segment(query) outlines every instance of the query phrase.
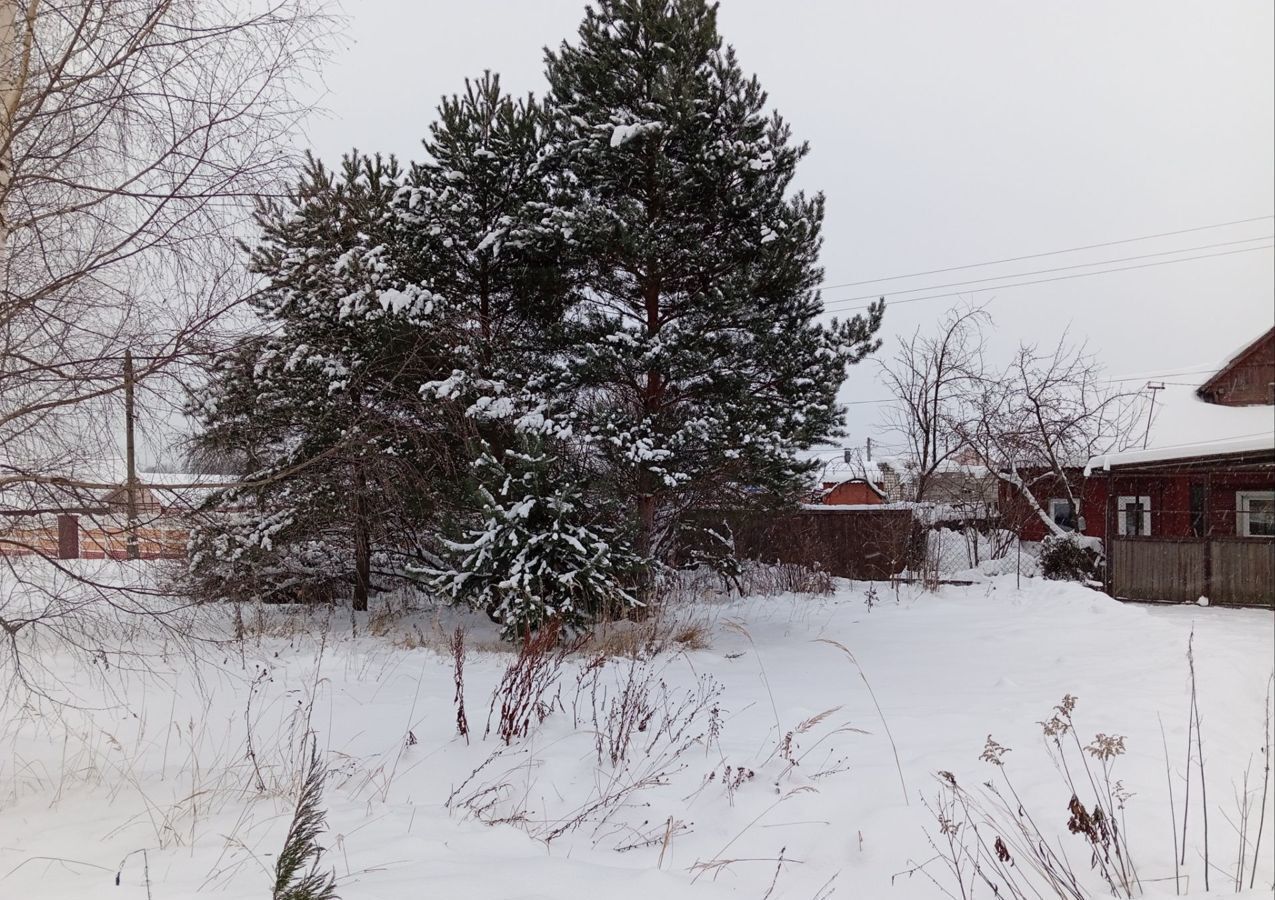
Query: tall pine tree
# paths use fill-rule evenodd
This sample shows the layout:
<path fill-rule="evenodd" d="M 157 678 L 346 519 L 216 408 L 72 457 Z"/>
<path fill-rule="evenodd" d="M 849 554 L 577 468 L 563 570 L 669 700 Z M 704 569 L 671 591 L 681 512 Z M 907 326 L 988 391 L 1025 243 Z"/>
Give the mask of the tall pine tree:
<path fill-rule="evenodd" d="M 263 331 L 227 354 L 207 394 L 197 403 L 204 449 L 242 460 L 254 485 L 224 499 L 247 511 L 202 533 L 193 557 L 196 576 L 216 594 L 261 593 L 272 581 L 291 592 L 307 571 L 350 573 L 357 609 L 368 602 L 373 555 L 386 560 L 388 574 L 436 561 L 440 530 L 467 514 L 473 459 L 483 446 L 510 447 L 518 424 L 541 425 L 545 412 L 524 385 L 546 347 L 542 334 L 560 314 L 558 267 L 543 264 L 536 246 L 508 241 L 529 205 L 544 198 L 544 184 L 534 171 L 541 144 L 538 109 L 530 99 L 516 101 L 501 92 L 498 77 L 488 74 L 443 101 L 424 146 L 428 159 L 403 174 L 394 162 L 352 154 L 335 173 L 312 161 L 292 199 L 264 204 L 257 215 L 261 236 L 251 249 L 250 265 L 265 281 L 254 305 Z"/>
<path fill-rule="evenodd" d="M 411 233 L 417 255 L 429 260 L 424 282 L 449 308 L 443 326 L 455 368 L 448 378 L 431 386 L 439 396 L 468 399 L 468 412 L 479 420 L 499 419 L 510 413 L 545 346 L 542 334 L 562 316 L 559 269 L 534 246 L 516 239 L 527 209 L 544 201 L 545 185 L 535 169 L 542 144 L 541 111 L 531 97 L 515 99 L 501 91 L 499 76 L 488 72 L 474 81 L 466 81 L 464 92 L 443 99 L 424 145 L 427 161 L 411 166 L 406 189 L 399 198 L 400 216 Z"/>
<path fill-rule="evenodd" d="M 617 494 L 631 499 L 636 550 L 658 560 L 672 551 L 679 521 L 695 506 L 794 497 L 808 473 L 794 452 L 839 433 L 843 412 L 834 401 L 847 367 L 874 350 L 883 309 L 877 304 L 867 316 L 821 325 L 819 250 L 824 198 L 789 192 L 796 165 L 807 152 L 777 114 L 766 112 L 766 97 L 755 78 L 746 78 L 716 30 L 716 7 L 701 0 L 602 0 L 587 10 L 576 42 L 547 53 L 549 139 L 542 163 L 552 196 L 534 211 L 540 239 L 566 250 L 579 300 L 555 367 L 562 389 L 575 399 L 576 431 L 590 441 L 597 463 Z"/>
<path fill-rule="evenodd" d="M 419 385 L 451 365 L 446 346 L 435 338 L 440 299 L 421 286 L 420 264 L 394 206 L 403 178 L 394 161 L 354 154 L 335 173 L 312 161 L 295 194 L 286 201 L 263 203 L 256 216 L 262 234 L 251 250 L 250 266 L 264 281 L 253 302 L 263 333 L 248 339 L 224 357 L 209 389 L 195 403 L 203 449 L 243 461 L 248 483 L 219 500 L 241 511 L 199 534 L 192 560 L 193 574 L 214 592 L 237 595 L 292 589 L 308 581 L 327 583 L 332 576 L 351 581 L 356 609 L 367 608 L 373 551 L 412 555 L 410 535 L 429 518 L 422 506 L 426 473 L 448 458 L 447 445 L 456 443 L 434 409 L 420 400 Z"/>

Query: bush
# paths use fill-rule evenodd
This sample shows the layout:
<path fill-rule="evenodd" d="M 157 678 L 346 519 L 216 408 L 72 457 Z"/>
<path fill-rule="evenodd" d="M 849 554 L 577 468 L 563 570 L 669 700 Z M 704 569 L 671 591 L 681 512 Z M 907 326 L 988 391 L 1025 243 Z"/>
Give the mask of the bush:
<path fill-rule="evenodd" d="M 1100 579 L 1103 563 L 1102 544 L 1097 539 L 1070 533 L 1064 535 L 1047 537 L 1043 543 L 1040 559 L 1041 572 L 1044 578 L 1052 580 L 1065 580 L 1082 582 Z"/>
<path fill-rule="evenodd" d="M 190 534 L 185 586 L 198 601 L 258 601 L 270 603 L 331 603 L 337 596 L 336 574 L 353 569 L 352 552 L 331 540 L 276 540 L 277 534 L 293 524 L 291 515 L 281 512 L 236 511 L 207 517 L 197 522 Z"/>

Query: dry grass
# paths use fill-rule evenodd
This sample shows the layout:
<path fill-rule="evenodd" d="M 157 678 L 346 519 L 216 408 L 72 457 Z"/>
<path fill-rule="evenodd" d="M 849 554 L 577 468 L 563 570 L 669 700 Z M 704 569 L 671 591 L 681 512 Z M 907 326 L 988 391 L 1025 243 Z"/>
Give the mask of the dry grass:
<path fill-rule="evenodd" d="M 660 612 L 643 622 L 631 622 L 623 621 L 599 624 L 591 633 L 586 647 L 590 654 L 633 659 L 647 658 L 669 652 L 702 650 L 711 645 L 712 626 L 708 619 L 686 613 L 677 615 Z"/>

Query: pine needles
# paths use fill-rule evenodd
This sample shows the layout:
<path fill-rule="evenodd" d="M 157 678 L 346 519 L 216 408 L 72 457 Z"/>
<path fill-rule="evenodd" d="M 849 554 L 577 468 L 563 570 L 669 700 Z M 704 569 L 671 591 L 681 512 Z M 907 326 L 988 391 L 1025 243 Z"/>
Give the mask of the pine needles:
<path fill-rule="evenodd" d="M 324 829 L 326 815 L 322 805 L 322 791 L 327 772 L 318 755 L 316 742 L 312 739 L 309 756 L 289 831 L 276 863 L 272 900 L 340 900 L 336 893 L 335 876 L 332 871 L 320 871 L 319 864 L 323 849 L 316 840 Z"/>

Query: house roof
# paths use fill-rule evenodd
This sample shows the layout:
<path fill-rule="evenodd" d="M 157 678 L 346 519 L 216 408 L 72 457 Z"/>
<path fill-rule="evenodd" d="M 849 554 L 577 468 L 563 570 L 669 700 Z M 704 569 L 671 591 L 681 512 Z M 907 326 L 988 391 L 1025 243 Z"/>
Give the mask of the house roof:
<path fill-rule="evenodd" d="M 830 481 L 825 483 L 827 486 L 822 490 L 825 496 L 844 484 L 858 483 L 863 484 L 879 496 L 885 499 L 886 495 L 877 485 L 867 478 L 860 476 L 854 476 L 835 481 Z"/>
<path fill-rule="evenodd" d="M 1270 451 L 1275 451 L 1275 433 L 1266 432 L 1218 440 L 1171 445 L 1143 450 L 1134 450 L 1104 455 L 1091 460 L 1085 470 L 1085 474 L 1089 475 L 1096 470 L 1108 471 L 1113 467 L 1122 467 L 1148 463 Z"/>
<path fill-rule="evenodd" d="M 799 453 L 800 458 L 817 461 L 820 465 L 813 474 L 819 484 L 828 483 L 836 484 L 855 479 L 863 479 L 877 487 L 883 483 L 883 472 L 876 460 L 870 461 L 858 457 L 848 463 L 844 457 L 845 449 L 831 445 L 822 445 Z M 896 472 L 901 471 L 901 467 L 896 468 Z"/>
<path fill-rule="evenodd" d="M 1224 360 L 1214 373 L 1196 389 L 1198 393 L 1203 394 L 1207 393 L 1237 365 L 1241 363 L 1251 354 L 1256 351 L 1275 336 L 1275 325 L 1259 337 L 1246 343 Z"/>
<path fill-rule="evenodd" d="M 1205 373 L 1182 384 L 1166 385 L 1156 398 L 1152 417 L 1143 441 L 1128 449 L 1095 457 L 1089 460 L 1085 472 L 1143 463 L 1275 449 L 1275 408 L 1270 405 L 1230 406 L 1206 402 L 1199 395 L 1200 390 L 1233 364 L 1239 361 L 1270 335 L 1268 331 L 1259 339 L 1246 344 L 1224 362 L 1217 373 Z"/>
<path fill-rule="evenodd" d="M 0 490 L 0 510 L 14 511 L 89 508 L 119 502 L 127 476 L 123 457 L 103 456 L 73 461 L 66 470 L 70 483 L 23 481 Z M 143 502 L 155 502 L 165 507 L 194 509 L 216 490 L 237 480 L 236 476 L 193 473 L 167 473 L 139 470 L 137 476 Z M 77 481 L 93 487 L 79 487 Z"/>

